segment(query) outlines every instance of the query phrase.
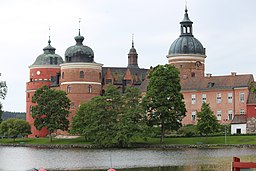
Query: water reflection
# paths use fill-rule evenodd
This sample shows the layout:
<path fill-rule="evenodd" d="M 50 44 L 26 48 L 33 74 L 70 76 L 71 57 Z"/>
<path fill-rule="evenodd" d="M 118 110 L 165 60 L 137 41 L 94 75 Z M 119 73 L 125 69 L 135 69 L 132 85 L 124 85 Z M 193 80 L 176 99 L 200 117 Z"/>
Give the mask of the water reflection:
<path fill-rule="evenodd" d="M 171 171 L 203 171 L 210 170 L 208 171 L 230 170 L 230 166 L 233 156 L 237 156 L 241 158 L 242 161 L 251 161 L 256 162 L 256 149 L 239 148 L 221 149 L 182 149 L 168 150 L 130 149 L 93 150 L 83 149 L 43 149 L 23 147 L 0 147 L 0 171 L 11 171 L 28 170 L 32 168 L 38 168 L 42 167 L 51 170 L 88 170 L 93 169 L 94 171 L 103 169 L 104 171 L 111 166 L 111 162 L 110 157 L 112 160 L 112 166 L 120 171 Z M 120 169 L 125 168 L 127 169 Z M 136 169 L 129 169 L 134 168 Z"/>

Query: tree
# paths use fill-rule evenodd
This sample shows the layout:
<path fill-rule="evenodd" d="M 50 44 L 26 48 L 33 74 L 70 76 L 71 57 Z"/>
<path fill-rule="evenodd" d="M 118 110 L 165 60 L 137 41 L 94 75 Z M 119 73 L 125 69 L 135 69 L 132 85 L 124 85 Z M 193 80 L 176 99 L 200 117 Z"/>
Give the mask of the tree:
<path fill-rule="evenodd" d="M 149 125 L 154 126 L 159 126 L 161 133 L 160 143 L 163 143 L 166 130 L 178 130 L 181 126 L 181 122 L 184 117 L 186 112 L 185 105 L 183 101 L 183 96 L 180 91 L 181 89 L 179 74 L 179 72 L 174 66 L 166 64 L 167 65 L 159 65 L 149 72 L 149 83 L 147 89 L 146 95 L 143 99 L 143 105 L 148 114 L 149 120 Z"/>
<path fill-rule="evenodd" d="M 6 96 L 7 92 L 7 86 L 5 81 L 0 81 L 0 99 L 3 99 L 4 100 Z M 0 104 L 0 124 L 2 120 L 2 112 L 3 114 L 2 107 L 3 107 L 1 101 Z"/>
<path fill-rule="evenodd" d="M 0 133 L 1 135 L 11 137 L 15 142 L 15 138 L 20 135 L 23 137 L 29 135 L 27 134 L 31 134 L 31 130 L 30 126 L 25 120 L 13 118 L 11 118 L 4 121 L 0 124 Z"/>
<path fill-rule="evenodd" d="M 219 130 L 218 129 L 220 125 L 216 117 L 213 112 L 214 111 L 211 111 L 209 104 L 203 103 L 201 109 L 201 111 L 197 113 L 197 128 L 200 134 L 205 134 L 207 142 L 208 142 L 208 135 L 212 133 L 214 133 Z"/>
<path fill-rule="evenodd" d="M 142 108 L 139 102 L 139 91 L 134 88 L 127 88 L 124 96 L 122 96 L 121 92 L 116 88 L 110 85 L 103 96 L 99 96 L 94 98 L 90 101 L 81 105 L 78 111 L 73 120 L 72 127 L 72 132 L 77 133 L 85 136 L 89 140 L 98 145 L 102 146 L 106 146 L 117 145 L 122 147 L 130 145 L 133 139 L 138 136 L 143 132 L 143 113 Z"/>
<path fill-rule="evenodd" d="M 32 106 L 32 116 L 34 119 L 34 125 L 36 129 L 41 130 L 44 126 L 48 129 L 50 137 L 50 141 L 52 142 L 52 134 L 53 132 L 58 130 L 59 129 L 64 131 L 68 130 L 69 125 L 68 114 L 69 116 L 70 101 L 64 91 L 51 89 L 45 85 L 44 86 L 36 90 L 32 99 L 32 102 L 37 104 L 34 106 Z"/>

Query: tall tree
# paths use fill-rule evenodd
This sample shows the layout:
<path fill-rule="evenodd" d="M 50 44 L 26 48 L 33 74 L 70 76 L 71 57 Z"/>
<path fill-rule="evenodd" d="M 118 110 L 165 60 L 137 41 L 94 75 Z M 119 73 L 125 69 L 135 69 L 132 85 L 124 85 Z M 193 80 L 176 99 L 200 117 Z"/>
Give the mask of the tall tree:
<path fill-rule="evenodd" d="M 110 85 L 103 96 L 95 97 L 90 101 L 86 103 L 81 105 L 76 115 L 73 120 L 72 127 L 72 132 L 80 134 L 85 136 L 89 140 L 98 145 L 103 146 L 117 145 L 122 146 L 127 146 L 131 144 L 133 138 L 137 136 L 142 133 L 143 127 L 143 113 L 145 113 L 138 102 L 139 100 L 139 95 L 138 90 L 132 88 L 128 88 L 124 96 L 122 96 L 121 91 L 116 88 Z"/>
<path fill-rule="evenodd" d="M 186 112 L 185 105 L 183 101 L 183 96 L 180 91 L 181 89 L 179 74 L 179 72 L 174 66 L 166 64 L 167 65 L 159 65 L 152 69 L 149 74 L 149 84 L 147 88 L 146 96 L 143 99 L 143 104 L 145 108 L 148 113 L 149 119 L 149 124 L 152 126 L 159 126 L 161 133 L 160 143 L 163 143 L 166 130 L 177 130 L 181 126 L 181 122 L 184 117 Z"/>
<path fill-rule="evenodd" d="M 34 122 L 34 126 L 39 130 L 41 130 L 44 126 L 48 129 L 50 136 L 50 141 L 52 141 L 52 133 L 57 130 L 59 129 L 64 131 L 68 130 L 69 125 L 68 114 L 69 116 L 70 101 L 64 91 L 51 89 L 45 85 L 46 86 L 40 87 L 42 88 L 37 89 L 32 99 L 32 102 L 35 103 L 35 106 L 32 106 L 32 116 L 35 120 Z"/>
<path fill-rule="evenodd" d="M 11 118 L 4 121 L 0 124 L 0 133 L 1 135 L 11 137 L 15 142 L 15 138 L 20 135 L 24 137 L 25 136 L 29 134 L 31 134 L 31 130 L 30 126 L 25 120 L 13 118 Z"/>
<path fill-rule="evenodd" d="M 197 128 L 200 134 L 205 134 L 206 136 L 206 141 L 208 141 L 208 136 L 209 134 L 217 132 L 220 125 L 216 117 L 213 112 L 210 108 L 209 104 L 203 103 L 201 109 L 201 111 L 197 113 Z"/>
<path fill-rule="evenodd" d="M 5 99 L 7 92 L 7 86 L 5 81 L 0 81 L 0 99 Z M 2 107 L 3 107 L 1 101 L 0 104 L 0 124 L 2 120 L 2 112 L 3 114 Z"/>

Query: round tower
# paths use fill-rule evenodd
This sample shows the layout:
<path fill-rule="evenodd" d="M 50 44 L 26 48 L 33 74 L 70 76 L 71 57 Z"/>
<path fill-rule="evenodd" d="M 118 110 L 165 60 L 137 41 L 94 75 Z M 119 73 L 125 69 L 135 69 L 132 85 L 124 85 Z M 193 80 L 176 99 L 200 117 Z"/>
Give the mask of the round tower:
<path fill-rule="evenodd" d="M 44 85 L 50 86 L 52 84 L 56 81 L 58 76 L 60 72 L 60 64 L 64 62 L 63 61 L 62 57 L 57 54 L 55 54 L 55 48 L 51 46 L 51 41 L 49 36 L 48 46 L 43 49 L 44 52 L 36 58 L 36 60 L 29 68 L 30 73 L 29 74 L 29 82 L 26 83 L 26 118 L 27 122 L 31 125 L 31 130 L 32 134 L 28 136 L 31 137 L 45 137 L 48 133 L 47 129 L 43 129 L 39 131 L 34 127 L 34 120 L 31 115 L 31 107 L 36 104 L 32 103 L 32 98 L 36 90 Z"/>
<path fill-rule="evenodd" d="M 80 28 L 79 33 L 75 38 L 76 44 L 68 48 L 65 52 L 65 61 L 62 65 L 61 63 L 60 89 L 66 91 L 68 97 L 71 101 L 71 108 L 70 106 L 71 114 L 69 117 L 70 122 L 75 114 L 80 104 L 88 101 L 94 97 L 101 95 L 102 86 L 101 82 L 102 78 L 102 64 L 96 63 L 94 60 L 94 55 L 93 51 L 90 47 L 83 45 L 84 37 L 80 35 Z"/>
<path fill-rule="evenodd" d="M 205 49 L 198 39 L 196 39 L 193 35 L 193 31 L 192 27 L 193 23 L 189 18 L 188 15 L 188 11 L 186 7 L 185 11 L 184 18 L 180 23 L 181 27 L 180 28 L 181 33 L 179 37 L 174 41 L 170 47 L 169 52 L 167 56 L 168 60 L 168 63 L 173 65 L 177 68 L 179 69 L 180 73 L 181 80 L 191 78 L 197 78 L 204 77 L 205 65 L 205 60 L 206 56 L 205 53 Z"/>

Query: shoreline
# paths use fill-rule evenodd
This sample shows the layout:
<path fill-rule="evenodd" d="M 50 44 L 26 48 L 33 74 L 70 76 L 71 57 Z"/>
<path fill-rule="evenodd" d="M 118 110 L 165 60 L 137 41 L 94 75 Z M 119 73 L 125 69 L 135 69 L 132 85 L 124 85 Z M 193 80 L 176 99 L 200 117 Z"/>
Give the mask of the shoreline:
<path fill-rule="evenodd" d="M 0 148 L 1 146 L 10 147 L 30 147 L 39 148 L 58 149 L 70 149 L 74 148 L 87 149 L 137 149 L 135 148 L 142 149 L 180 149 L 199 148 L 197 149 L 207 148 L 211 149 L 212 148 L 256 148 L 256 144 L 209 144 L 188 145 L 178 144 L 159 144 L 155 145 L 151 144 L 137 144 L 133 145 L 130 147 L 122 147 L 124 148 L 112 146 L 113 147 L 100 147 L 96 145 L 88 144 L 8 144 L 0 143 Z"/>

